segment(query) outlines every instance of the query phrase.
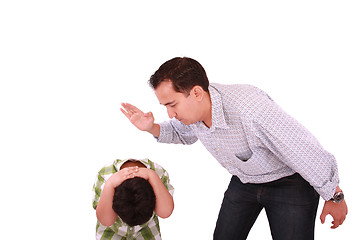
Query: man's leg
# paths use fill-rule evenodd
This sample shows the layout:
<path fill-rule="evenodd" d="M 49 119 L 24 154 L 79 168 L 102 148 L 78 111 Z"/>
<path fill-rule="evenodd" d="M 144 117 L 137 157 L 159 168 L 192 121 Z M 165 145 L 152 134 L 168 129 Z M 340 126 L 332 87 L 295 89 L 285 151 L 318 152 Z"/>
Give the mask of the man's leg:
<path fill-rule="evenodd" d="M 214 233 L 214 240 L 241 240 L 246 239 L 250 230 L 262 209 L 263 207 L 257 200 L 258 189 L 257 186 L 247 184 L 243 184 L 236 176 L 233 176 L 226 192 L 225 191 L 223 202 L 219 214 Z"/>
<path fill-rule="evenodd" d="M 289 177 L 284 178 L 267 184 L 263 184 L 264 190 L 260 201 L 264 206 L 270 225 L 272 235 L 274 240 L 310 240 L 314 239 L 314 231 L 316 214 L 319 200 L 319 195 L 310 184 L 303 179 L 298 173 Z"/>

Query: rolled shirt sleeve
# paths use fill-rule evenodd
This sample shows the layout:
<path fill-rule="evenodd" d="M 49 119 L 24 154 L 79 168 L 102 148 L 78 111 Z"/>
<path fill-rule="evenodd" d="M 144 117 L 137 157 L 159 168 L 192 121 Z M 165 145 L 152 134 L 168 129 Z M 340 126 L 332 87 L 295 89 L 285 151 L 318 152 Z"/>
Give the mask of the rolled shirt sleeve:
<path fill-rule="evenodd" d="M 190 126 L 188 126 L 175 119 L 172 119 L 172 120 L 160 123 L 160 134 L 158 138 L 156 138 L 158 142 L 163 143 L 168 143 L 179 144 L 190 145 L 196 142 L 198 139 L 194 133 L 193 132 Z"/>

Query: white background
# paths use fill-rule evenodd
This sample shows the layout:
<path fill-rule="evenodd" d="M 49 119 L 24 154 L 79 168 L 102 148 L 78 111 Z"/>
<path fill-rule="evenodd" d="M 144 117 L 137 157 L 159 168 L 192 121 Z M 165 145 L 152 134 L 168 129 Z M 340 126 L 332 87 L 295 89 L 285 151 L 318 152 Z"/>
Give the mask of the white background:
<path fill-rule="evenodd" d="M 160 221 L 164 240 L 191 239 L 211 239 L 223 195 L 230 179 L 229 175 L 205 149 L 200 143 L 189 146 L 157 144 L 151 136 L 134 128 L 120 112 L 120 102 L 130 102 L 145 111 L 153 111 L 157 121 L 167 120 L 166 110 L 160 106 L 147 81 L 152 73 L 165 61 L 176 56 L 187 56 L 197 59 L 206 69 L 211 82 L 252 84 L 264 90 L 289 113 L 306 126 L 337 159 L 343 188 L 349 208 L 349 215 L 344 225 L 334 231 L 330 229 L 331 216 L 323 226 L 317 218 L 316 233 L 317 239 L 354 239 L 357 235 L 359 208 L 359 131 L 360 29 L 360 4 L 356 1 L 232 1 L 157 1 L 84 1 L 74 0 L 52 1 L 4 1 L 0 3 L 0 167 L 1 195 L 0 199 L 1 239 L 94 239 L 96 217 L 91 202 L 91 192 L 97 170 L 117 158 L 148 158 L 159 163 L 168 170 L 175 190 L 175 210 L 170 218 Z M 249 239 L 272 239 L 264 211 L 250 232 Z M 319 210 L 319 215 L 323 204 L 321 200 Z"/>

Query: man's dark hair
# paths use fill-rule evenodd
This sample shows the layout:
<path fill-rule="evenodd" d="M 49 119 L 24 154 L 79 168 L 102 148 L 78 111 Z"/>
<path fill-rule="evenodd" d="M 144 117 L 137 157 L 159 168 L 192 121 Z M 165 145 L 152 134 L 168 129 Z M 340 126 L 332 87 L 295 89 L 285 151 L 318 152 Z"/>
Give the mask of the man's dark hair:
<path fill-rule="evenodd" d="M 139 177 L 129 179 L 125 180 L 122 184 L 115 188 L 115 191 L 113 201 L 113 209 L 119 216 L 124 222 L 130 226 L 141 225 L 149 221 L 153 214 L 155 207 L 155 195 L 153 189 L 151 185 L 148 181 L 144 179 Z"/>
<path fill-rule="evenodd" d="M 189 94 L 192 88 L 197 85 L 202 87 L 204 91 L 208 92 L 209 82 L 205 71 L 201 64 L 195 60 L 190 58 L 184 57 L 176 57 L 162 64 L 156 72 L 150 77 L 149 83 L 155 90 L 162 82 L 170 80 L 172 83 L 175 91 L 187 94 Z"/>

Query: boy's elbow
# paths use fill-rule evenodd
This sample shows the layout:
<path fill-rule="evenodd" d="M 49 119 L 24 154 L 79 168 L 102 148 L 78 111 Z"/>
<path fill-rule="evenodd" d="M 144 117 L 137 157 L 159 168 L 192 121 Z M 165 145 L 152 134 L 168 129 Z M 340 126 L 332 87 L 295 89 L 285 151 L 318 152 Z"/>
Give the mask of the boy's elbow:
<path fill-rule="evenodd" d="M 172 213 L 172 211 L 168 211 L 166 212 L 162 212 L 157 214 L 158 216 L 164 219 L 170 217 Z"/>
<path fill-rule="evenodd" d="M 170 217 L 172 213 L 174 208 L 174 204 L 172 203 L 171 205 L 165 208 L 159 209 L 158 210 L 157 212 L 156 210 L 156 214 L 160 217 L 164 219 L 165 218 L 166 218 Z"/>
<path fill-rule="evenodd" d="M 107 227 L 109 227 L 113 225 L 114 224 L 106 221 L 100 221 L 101 224 Z"/>
<path fill-rule="evenodd" d="M 172 208 L 161 217 L 163 218 L 167 218 L 171 216 L 174 208 Z"/>
<path fill-rule="evenodd" d="M 97 212 L 96 211 L 97 218 L 100 223 L 104 226 L 109 227 L 113 225 L 115 223 L 116 219 L 117 218 L 107 217 L 103 216 Z"/>

